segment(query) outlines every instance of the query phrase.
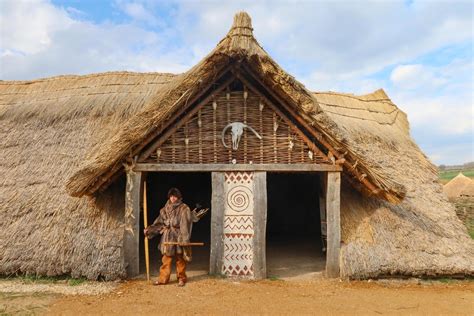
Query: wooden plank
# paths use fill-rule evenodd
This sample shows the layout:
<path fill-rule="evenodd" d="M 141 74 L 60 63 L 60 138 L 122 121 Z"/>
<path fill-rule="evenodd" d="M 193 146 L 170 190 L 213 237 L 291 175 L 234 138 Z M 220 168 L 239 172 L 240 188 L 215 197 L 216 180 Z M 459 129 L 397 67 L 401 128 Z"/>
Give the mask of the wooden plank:
<path fill-rule="evenodd" d="M 253 256 L 254 278 L 257 279 L 262 279 L 266 278 L 266 234 L 267 212 L 267 200 L 266 177 L 266 172 L 255 172 L 253 176 L 254 178 L 254 212 L 253 216 L 254 224 L 253 251 Z"/>
<path fill-rule="evenodd" d="M 210 256 L 210 270 L 209 272 L 211 275 L 222 274 L 222 270 L 224 250 L 224 243 L 223 239 L 224 233 L 224 219 L 225 195 L 224 188 L 225 176 L 224 172 L 212 172 L 212 189 L 211 212 L 211 233 Z"/>
<path fill-rule="evenodd" d="M 135 171 L 159 171 L 182 172 L 186 172 L 199 171 L 203 172 L 222 171 L 261 171 L 276 172 L 321 171 L 342 171 L 342 167 L 338 165 L 314 164 L 168 164 L 146 163 L 137 163 L 134 168 Z"/>
<path fill-rule="evenodd" d="M 328 172 L 327 176 L 326 199 L 327 221 L 327 242 L 326 265 L 326 273 L 327 277 L 336 278 L 340 276 L 340 267 L 339 263 L 340 247 L 341 236 L 340 229 L 340 198 L 341 176 L 339 172 Z"/>
<path fill-rule="evenodd" d="M 140 197 L 142 174 L 143 173 L 130 170 L 127 173 L 125 200 L 124 230 L 123 241 L 123 252 L 124 260 L 127 276 L 129 278 L 137 276 L 139 273 L 139 230 L 140 208 Z"/>

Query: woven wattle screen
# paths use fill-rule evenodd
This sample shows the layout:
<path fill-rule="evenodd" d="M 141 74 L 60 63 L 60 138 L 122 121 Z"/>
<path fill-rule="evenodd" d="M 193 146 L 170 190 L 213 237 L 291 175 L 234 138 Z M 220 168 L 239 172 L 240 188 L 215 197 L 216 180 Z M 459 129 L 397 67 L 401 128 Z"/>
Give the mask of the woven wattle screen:
<path fill-rule="evenodd" d="M 180 126 L 149 158 L 148 162 L 184 164 L 238 163 L 251 164 L 275 163 L 282 164 L 309 163 L 330 163 L 324 154 L 311 151 L 306 143 L 288 123 L 257 95 L 249 91 L 224 91 L 202 107 L 194 117 Z M 232 129 L 229 125 L 224 138 L 227 148 L 222 143 L 222 133 L 227 124 L 236 122 L 242 122 L 251 128 L 244 128 L 236 149 L 232 149 Z"/>

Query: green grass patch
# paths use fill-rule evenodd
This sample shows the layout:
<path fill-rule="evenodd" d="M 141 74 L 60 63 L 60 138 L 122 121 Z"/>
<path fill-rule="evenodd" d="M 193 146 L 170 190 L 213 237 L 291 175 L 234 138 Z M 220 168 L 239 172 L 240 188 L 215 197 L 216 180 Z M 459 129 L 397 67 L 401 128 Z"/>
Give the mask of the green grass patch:
<path fill-rule="evenodd" d="M 439 281 L 439 282 L 447 284 L 456 282 L 457 280 L 447 277 L 442 277 L 444 278 L 440 278 L 436 280 Z"/>
<path fill-rule="evenodd" d="M 283 280 L 278 276 L 276 275 L 272 275 L 267 278 L 271 281 L 279 281 Z"/>
<path fill-rule="evenodd" d="M 51 277 L 47 276 L 27 275 L 21 275 L 16 277 L 16 279 L 18 279 L 24 282 L 25 283 L 30 283 L 49 284 L 56 283 L 60 281 L 64 281 L 68 278 L 66 277 Z"/>
<path fill-rule="evenodd" d="M 68 284 L 71 286 L 76 286 L 81 284 L 85 282 L 87 280 L 84 278 L 72 278 L 68 280 Z"/>
<path fill-rule="evenodd" d="M 88 280 L 82 277 L 80 278 L 72 278 L 66 275 L 60 276 L 40 276 L 29 274 L 24 275 L 20 275 L 0 276 L 0 279 L 7 280 L 16 280 L 26 284 L 66 284 L 70 286 L 76 286 L 82 284 Z"/>
<path fill-rule="evenodd" d="M 455 177 L 461 172 L 467 177 L 472 178 L 474 179 L 474 169 L 467 169 L 463 170 L 459 169 L 454 169 L 456 170 L 451 170 L 439 171 L 439 179 L 444 183 L 446 183 Z"/>

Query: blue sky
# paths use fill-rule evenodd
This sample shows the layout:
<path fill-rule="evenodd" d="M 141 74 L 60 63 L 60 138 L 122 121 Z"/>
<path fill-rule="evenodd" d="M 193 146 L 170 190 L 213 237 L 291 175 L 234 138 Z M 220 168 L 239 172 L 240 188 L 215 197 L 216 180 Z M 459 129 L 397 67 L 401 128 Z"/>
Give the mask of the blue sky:
<path fill-rule="evenodd" d="M 0 80 L 23 80 L 65 74 L 82 74 L 121 70 L 145 72 L 183 72 L 195 64 L 208 53 L 227 32 L 236 11 L 245 10 L 252 16 L 255 35 L 261 44 L 282 67 L 313 91 L 335 91 L 362 94 L 383 88 L 395 103 L 408 114 L 412 136 L 435 164 L 460 164 L 474 160 L 473 2 L 468 1 L 232 1 L 80 0 L 61 1 L 31 0 L 1 0 L 0 8 Z"/>

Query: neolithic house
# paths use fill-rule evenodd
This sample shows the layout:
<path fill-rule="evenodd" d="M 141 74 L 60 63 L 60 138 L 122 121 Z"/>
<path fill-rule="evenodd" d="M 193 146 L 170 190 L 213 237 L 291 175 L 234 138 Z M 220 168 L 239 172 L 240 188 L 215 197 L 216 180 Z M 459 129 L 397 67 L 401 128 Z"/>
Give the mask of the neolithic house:
<path fill-rule="evenodd" d="M 329 276 L 364 278 L 391 275 L 472 275 L 474 271 L 474 244 L 438 184 L 436 169 L 411 139 L 406 114 L 396 107 L 382 90 L 362 96 L 329 92 L 311 92 L 277 65 L 254 38 L 250 18 L 245 12 L 235 15 L 233 27 L 212 52 L 190 70 L 182 74 L 112 72 L 82 76 L 62 76 L 31 81 L 0 81 L 0 208 L 0 274 L 29 273 L 112 279 L 135 276 L 143 268 L 142 233 L 143 182 L 147 183 L 149 222 L 155 218 L 169 186 L 179 186 L 188 204 L 200 202 L 211 208 L 210 217 L 195 225 L 195 241 L 207 241 L 206 269 L 212 273 L 263 279 L 276 253 L 287 258 L 286 270 L 299 270 L 290 259 L 305 252 L 322 260 L 321 270 Z"/>

